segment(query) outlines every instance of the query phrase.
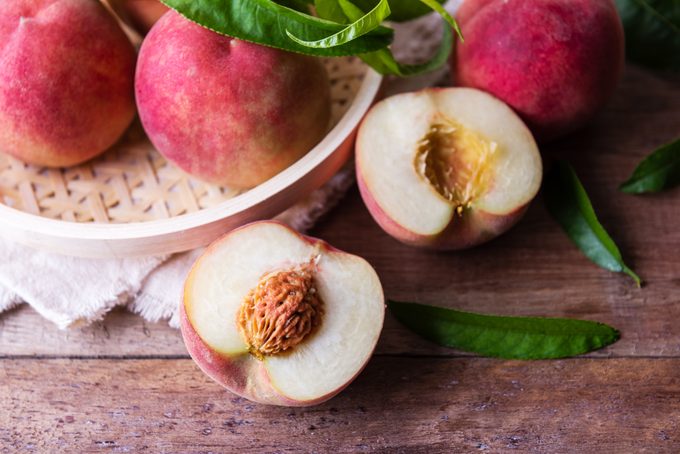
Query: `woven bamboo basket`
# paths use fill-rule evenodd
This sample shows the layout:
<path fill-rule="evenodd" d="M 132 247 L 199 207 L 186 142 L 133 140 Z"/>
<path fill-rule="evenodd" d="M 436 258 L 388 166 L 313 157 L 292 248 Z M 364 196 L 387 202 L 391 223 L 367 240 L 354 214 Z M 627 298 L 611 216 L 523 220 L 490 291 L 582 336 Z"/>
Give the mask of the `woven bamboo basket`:
<path fill-rule="evenodd" d="M 74 256 L 104 258 L 158 255 L 184 251 L 208 244 L 226 231 L 254 220 L 270 218 L 283 211 L 328 181 L 350 157 L 356 128 L 376 96 L 382 79 L 355 57 L 330 59 L 325 62 L 330 77 L 333 106 L 332 125 L 326 137 L 295 164 L 264 183 L 245 192 L 208 184 L 189 176 L 164 159 L 147 140 L 139 125 L 133 126 L 120 143 L 100 157 L 83 165 L 68 168 L 50 169 L 27 165 L 6 155 L 0 154 L 0 236 L 42 250 Z"/>

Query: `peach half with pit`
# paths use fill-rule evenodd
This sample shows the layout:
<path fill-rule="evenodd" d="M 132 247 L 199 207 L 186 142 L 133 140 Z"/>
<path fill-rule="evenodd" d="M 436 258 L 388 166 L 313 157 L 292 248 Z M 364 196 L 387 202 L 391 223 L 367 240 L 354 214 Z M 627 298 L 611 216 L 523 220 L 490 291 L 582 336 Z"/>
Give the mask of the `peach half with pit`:
<path fill-rule="evenodd" d="M 356 161 L 357 177 L 362 197 L 373 218 L 389 234 L 406 244 L 441 249 L 463 249 L 488 241 L 506 231 L 520 219 L 540 188 L 542 177 L 542 163 L 538 148 L 530 132 L 521 120 L 505 103 L 482 91 L 466 88 L 441 88 L 397 95 L 381 101 L 370 110 L 360 127 L 356 143 Z"/>
<path fill-rule="evenodd" d="M 325 242 L 301 235 L 281 223 L 262 221 L 232 231 L 209 247 L 193 266 L 186 281 L 180 317 L 184 342 L 193 359 L 207 375 L 234 393 L 256 402 L 289 406 L 306 406 L 320 403 L 336 395 L 358 375 L 370 358 L 382 329 L 385 307 L 381 284 L 373 268 L 362 258 L 334 249 Z"/>

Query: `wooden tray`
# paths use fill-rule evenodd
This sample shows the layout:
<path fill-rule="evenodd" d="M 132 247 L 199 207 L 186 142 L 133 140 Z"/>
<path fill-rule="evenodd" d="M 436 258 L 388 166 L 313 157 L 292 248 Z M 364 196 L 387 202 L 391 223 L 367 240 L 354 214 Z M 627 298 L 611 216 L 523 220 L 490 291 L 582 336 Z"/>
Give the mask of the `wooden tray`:
<path fill-rule="evenodd" d="M 0 153 L 0 234 L 4 237 L 38 249 L 75 256 L 103 258 L 158 255 L 189 250 L 207 244 L 230 229 L 254 220 L 269 218 L 281 212 L 326 182 L 346 162 L 352 151 L 355 130 L 376 96 L 382 79 L 355 57 L 325 60 L 331 81 L 333 106 L 332 127 L 326 137 L 304 157 L 287 169 L 261 185 L 244 192 L 208 184 L 190 177 L 165 160 L 144 136 L 139 125 L 133 126 L 120 143 L 100 157 L 81 166 L 59 169 L 48 169 L 28 165 Z"/>

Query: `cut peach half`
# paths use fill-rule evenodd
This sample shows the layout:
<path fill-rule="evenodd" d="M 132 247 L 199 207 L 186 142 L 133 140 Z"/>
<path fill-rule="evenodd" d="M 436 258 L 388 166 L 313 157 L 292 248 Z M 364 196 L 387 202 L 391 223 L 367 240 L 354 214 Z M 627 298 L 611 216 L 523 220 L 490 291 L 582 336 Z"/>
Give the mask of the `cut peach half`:
<path fill-rule="evenodd" d="M 292 406 L 314 405 L 331 398 L 351 382 L 367 363 L 379 338 L 384 318 L 384 298 L 380 282 L 373 268 L 362 258 L 335 249 L 322 241 L 300 235 L 284 225 L 274 222 L 260 222 L 234 230 L 212 245 L 196 262 L 187 278 L 181 310 L 181 327 L 185 343 L 191 356 L 206 374 L 233 392 L 256 402 Z"/>
<path fill-rule="evenodd" d="M 542 164 L 538 148 L 529 130 L 515 113 L 503 102 L 479 90 L 464 88 L 428 89 L 394 96 L 375 105 L 367 115 L 359 130 L 356 145 L 356 160 L 357 176 L 362 197 L 374 219 L 387 233 L 407 244 L 444 249 L 462 249 L 488 241 L 506 231 L 518 221 L 540 188 L 542 176 Z"/>

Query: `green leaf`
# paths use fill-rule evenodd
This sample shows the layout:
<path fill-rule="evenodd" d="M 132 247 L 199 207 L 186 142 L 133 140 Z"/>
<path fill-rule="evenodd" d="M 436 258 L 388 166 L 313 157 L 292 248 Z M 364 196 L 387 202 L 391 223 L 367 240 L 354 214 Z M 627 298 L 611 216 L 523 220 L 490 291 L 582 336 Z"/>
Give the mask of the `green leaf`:
<path fill-rule="evenodd" d="M 414 76 L 430 72 L 439 68 L 448 61 L 453 45 L 453 34 L 448 26 L 443 26 L 443 36 L 439 48 L 433 57 L 425 63 L 413 65 L 402 64 L 396 61 L 393 55 L 389 49 L 382 49 L 368 54 L 360 55 L 363 61 L 370 65 L 376 71 L 384 75 L 390 74 L 402 77 L 407 77 Z M 363 14 L 362 10 L 348 0 L 338 0 L 337 2 L 346 17 L 354 20 Z"/>
<path fill-rule="evenodd" d="M 398 62 L 390 51 L 384 49 L 360 56 L 363 60 L 379 73 L 384 75 L 388 74 L 395 75 L 402 77 L 408 77 L 415 76 L 431 72 L 439 68 L 447 62 L 450 56 L 454 38 L 453 33 L 449 27 L 444 27 L 442 32 L 443 36 L 437 52 L 431 59 L 424 63 L 420 64 L 403 64 Z"/>
<path fill-rule="evenodd" d="M 275 2 L 279 4 L 298 11 L 305 13 L 310 13 L 310 6 L 314 3 L 310 0 L 275 0 Z"/>
<path fill-rule="evenodd" d="M 572 167 L 564 162 L 558 162 L 546 179 L 544 187 L 544 196 L 547 208 L 550 213 L 561 226 L 576 245 L 589 259 L 601 267 L 610 271 L 624 273 L 633 278 L 639 288 L 642 281 L 624 262 L 618 248 L 597 218 L 589 198 L 585 190 Z"/>
<path fill-rule="evenodd" d="M 281 49 L 310 55 L 327 57 L 351 55 L 358 55 L 379 73 L 403 76 L 412 76 L 429 72 L 445 64 L 451 52 L 453 41 L 451 30 L 445 27 L 440 48 L 431 60 L 419 65 L 405 65 L 396 61 L 389 48 L 393 38 L 393 30 L 379 25 L 389 12 L 388 5 L 393 2 L 401 8 L 408 4 L 393 0 L 376 0 L 372 11 L 367 14 L 349 0 L 313 0 L 317 13 L 321 17 L 315 17 L 297 10 L 312 4 L 311 0 L 199 0 L 160 0 L 189 19 L 216 32 L 244 40 Z M 439 0 L 406 0 L 435 10 L 460 34 L 456 21 L 438 4 Z"/>
<path fill-rule="evenodd" d="M 352 23 L 342 30 L 332 35 L 316 41 L 306 41 L 299 38 L 287 31 L 288 36 L 294 41 L 306 47 L 317 48 L 325 48 L 336 47 L 356 39 L 377 28 L 390 14 L 389 4 L 387 0 L 381 0 L 375 8 Z"/>
<path fill-rule="evenodd" d="M 519 317 L 509 317 L 486 315 L 458 311 L 434 306 L 388 301 L 388 306 L 397 319 L 407 327 L 423 337 L 441 345 L 488 356 L 509 359 L 548 359 L 569 357 L 586 353 L 609 345 L 617 341 L 621 335 L 617 330 L 604 324 L 589 321 L 555 318 Z"/>
<path fill-rule="evenodd" d="M 344 25 L 305 14 L 278 4 L 270 0 L 161 0 L 169 7 L 174 9 L 187 18 L 216 32 L 247 41 L 315 56 L 336 56 L 355 55 L 375 51 L 387 47 L 393 39 L 393 32 L 390 28 L 379 27 L 356 39 L 335 47 L 323 48 L 314 48 L 301 45 L 290 39 L 287 32 L 305 41 L 313 41 L 325 38 L 344 29 Z"/>
<path fill-rule="evenodd" d="M 652 193 L 671 188 L 680 184 L 680 138 L 659 148 L 641 162 L 627 181 L 621 185 L 620 189 L 624 192 L 632 194 Z"/>
<path fill-rule="evenodd" d="M 461 29 L 455 19 L 435 0 L 418 0 L 422 3 L 426 5 L 441 16 L 453 30 L 455 30 L 461 41 L 464 41 Z"/>
<path fill-rule="evenodd" d="M 401 22 L 411 20 L 431 12 L 433 10 L 419 0 L 389 0 L 390 6 L 392 13 L 389 19 L 396 22 Z M 378 0 L 354 0 L 354 3 L 364 11 L 371 9 L 377 4 Z M 446 0 L 436 0 L 438 4 L 442 4 L 446 2 Z"/>
<path fill-rule="evenodd" d="M 351 22 L 344 13 L 340 5 L 338 0 L 315 0 L 314 3 L 317 15 L 322 18 L 338 23 L 345 24 Z M 363 14 L 363 10 L 361 10 L 361 14 Z"/>
<path fill-rule="evenodd" d="M 455 30 L 457 35 L 463 40 L 462 32 L 456 21 L 441 5 L 442 1 L 440 0 L 408 0 L 408 3 L 404 3 L 392 0 L 390 2 L 390 8 L 394 4 L 394 8 L 401 8 L 401 13 L 404 14 L 404 6 L 408 5 L 409 11 L 413 11 L 413 7 L 420 8 L 426 7 L 426 12 L 435 11 L 443 18 L 448 25 Z M 362 11 L 366 10 L 365 7 L 362 8 L 361 4 L 368 2 L 359 0 L 353 0 L 352 6 L 357 11 Z M 351 17 L 358 13 L 348 14 L 346 6 L 342 6 L 343 3 L 348 4 L 349 0 L 337 0 L 346 16 Z M 393 12 L 389 19 L 395 20 L 395 10 L 392 10 Z"/>
<path fill-rule="evenodd" d="M 640 64 L 653 68 L 680 70 L 680 0 L 615 0 L 623 23 L 626 35 L 626 52 L 629 59 Z"/>

